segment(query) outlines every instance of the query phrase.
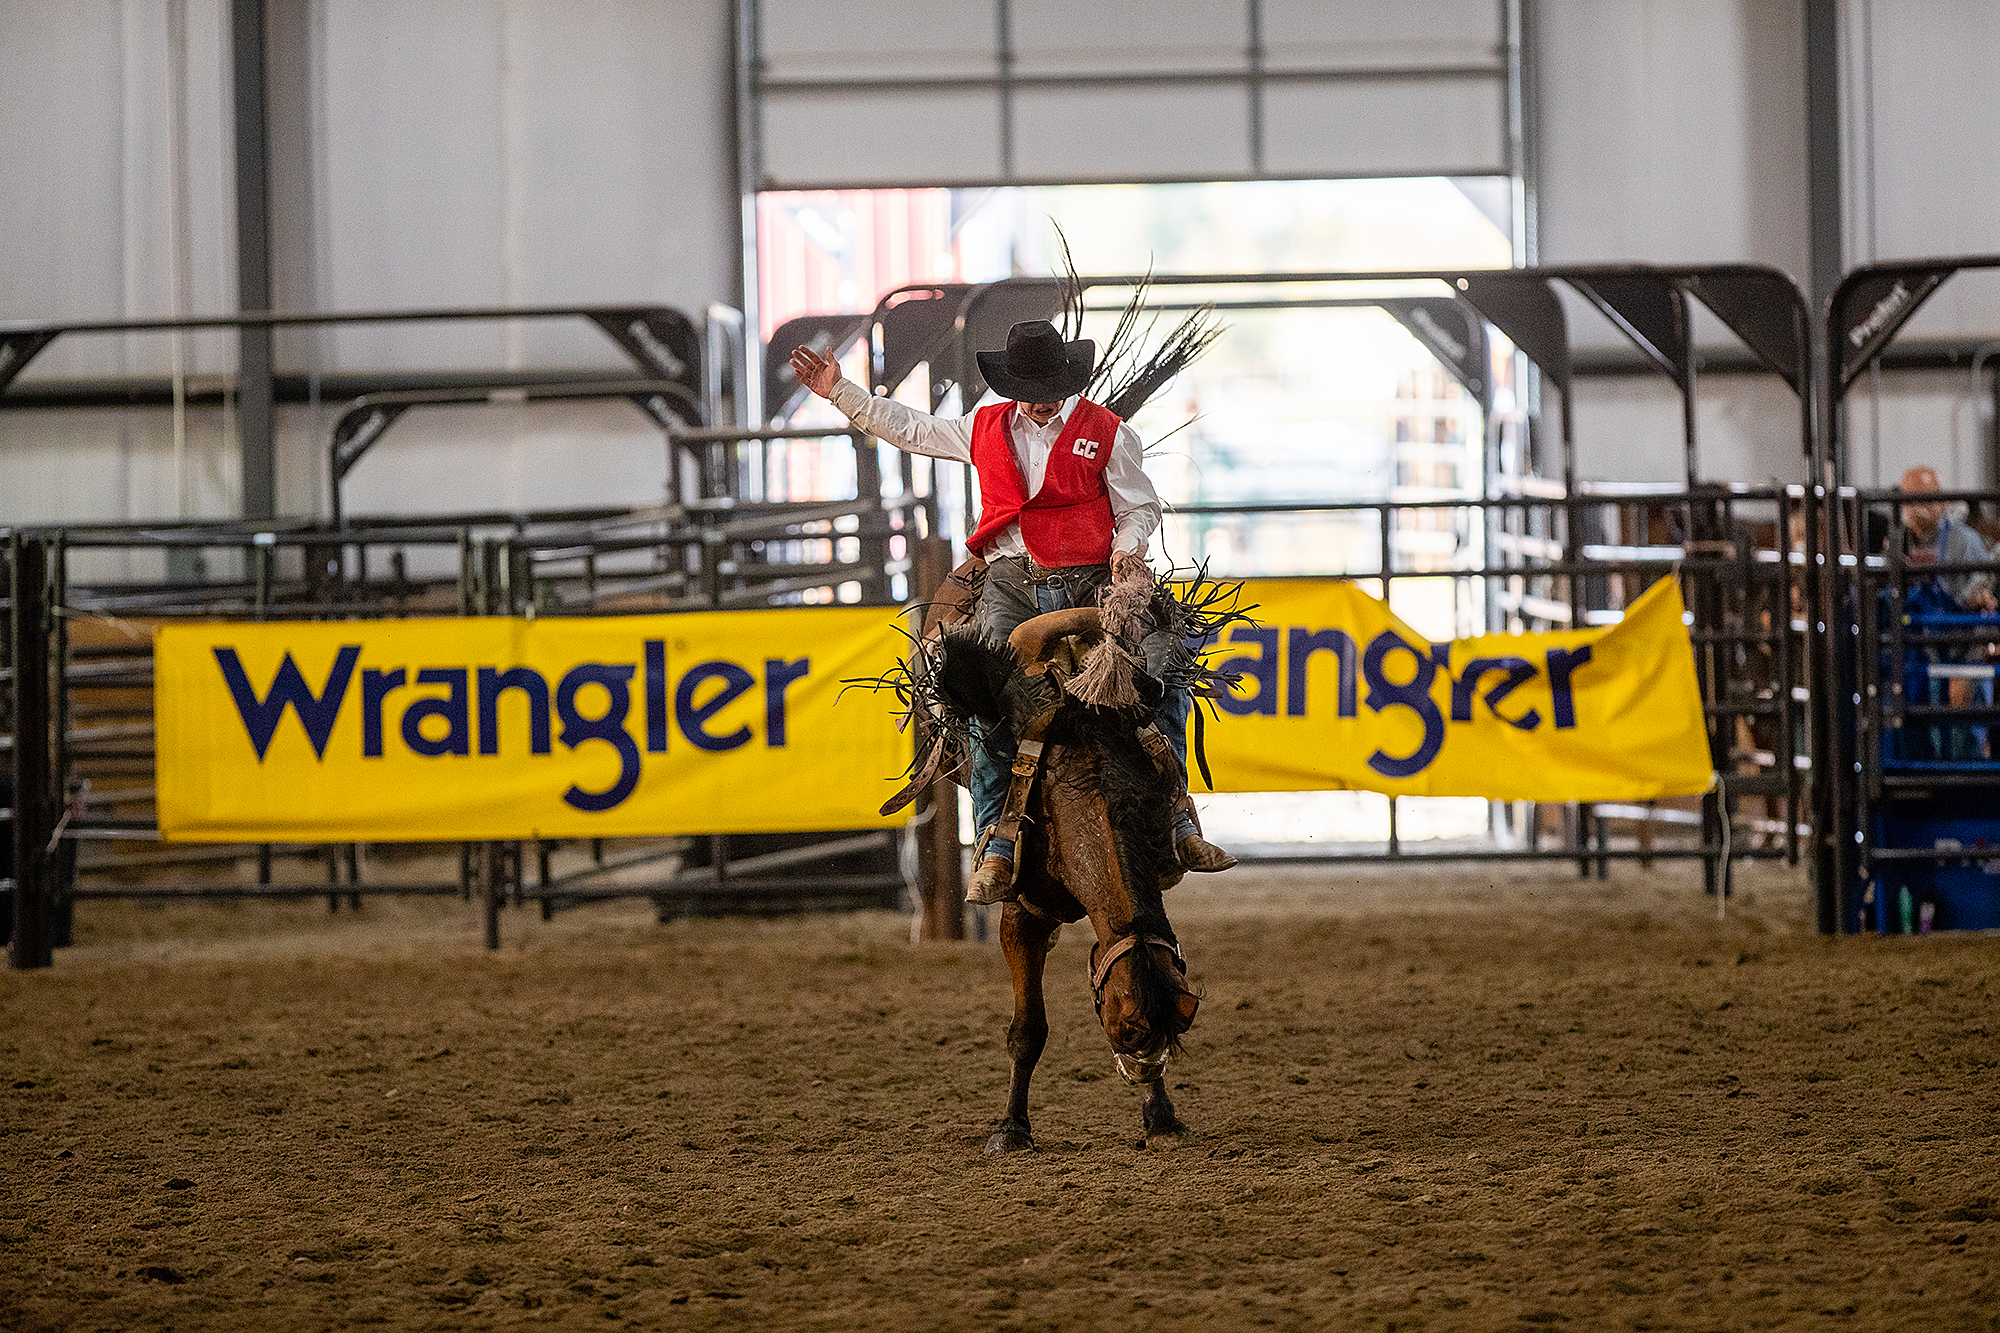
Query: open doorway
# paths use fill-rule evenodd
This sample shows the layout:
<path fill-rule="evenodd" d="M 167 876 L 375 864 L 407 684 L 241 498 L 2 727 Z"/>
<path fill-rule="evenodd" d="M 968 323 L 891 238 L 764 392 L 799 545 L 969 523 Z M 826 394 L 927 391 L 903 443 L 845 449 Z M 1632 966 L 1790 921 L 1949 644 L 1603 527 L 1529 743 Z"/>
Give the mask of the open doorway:
<path fill-rule="evenodd" d="M 1431 271 L 1509 266 L 1512 256 L 1504 178 L 1428 178 L 1327 181 L 765 193 L 760 199 L 760 313 L 765 335 L 795 315 L 868 312 L 883 294 L 910 283 L 976 282 L 1055 273 L 1061 266 L 1059 227 L 1082 274 Z M 1245 517 L 1185 512 L 1193 506 L 1249 502 L 1452 499 L 1484 494 L 1484 423 L 1479 409 L 1425 347 L 1389 314 L 1364 302 L 1223 310 L 1226 335 L 1133 421 L 1148 446 L 1148 470 L 1169 508 L 1154 554 L 1180 567 L 1204 562 L 1215 577 L 1375 574 L 1382 558 L 1374 518 L 1340 513 Z M 1204 797 L 1205 817 L 1220 837 L 1262 848 L 1387 840 L 1389 801 L 1369 792 Z M 1419 632 L 1441 639 L 1482 631 L 1479 614 L 1453 599 L 1451 578 L 1396 581 L 1392 604 Z M 1404 839 L 1483 839 L 1489 814 L 1483 799 L 1401 801 L 1398 833 Z M 1495 340 L 1496 411 L 1511 411 L 1514 359 L 1503 338 Z M 1239 302 L 1253 290 L 1159 289 L 1162 306 L 1217 297 Z M 931 390 L 921 369 L 897 396 L 927 409 Z M 1085 329 L 1108 328 L 1124 295 L 1108 293 Z M 960 508 L 944 492 L 958 482 L 943 469 L 918 481 L 939 486 L 947 515 Z M 833 424 L 826 405 L 811 402 L 794 423 Z M 974 409 L 951 390 L 939 410 L 949 415 Z M 856 349 L 848 377 L 866 382 L 865 351 Z M 1398 568 L 1423 568 L 1413 548 Z M 1385 279 L 1380 295 L 1406 294 Z M 1420 545 L 1423 532 L 1397 534 Z"/>

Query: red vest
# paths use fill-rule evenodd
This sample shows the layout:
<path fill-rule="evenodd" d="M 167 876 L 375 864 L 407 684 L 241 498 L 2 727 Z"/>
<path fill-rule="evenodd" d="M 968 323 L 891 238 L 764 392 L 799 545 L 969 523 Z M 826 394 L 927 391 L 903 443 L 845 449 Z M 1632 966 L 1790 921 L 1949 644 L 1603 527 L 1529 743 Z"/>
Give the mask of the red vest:
<path fill-rule="evenodd" d="M 1012 450 L 1006 417 L 1017 405 L 999 402 L 976 411 L 970 449 L 981 487 L 981 522 L 966 544 L 970 552 L 983 556 L 1000 533 L 1018 520 L 1030 558 L 1047 568 L 1107 563 L 1110 559 L 1114 523 L 1104 476 L 1121 420 L 1099 404 L 1079 398 L 1049 455 L 1041 489 L 1031 498 Z"/>

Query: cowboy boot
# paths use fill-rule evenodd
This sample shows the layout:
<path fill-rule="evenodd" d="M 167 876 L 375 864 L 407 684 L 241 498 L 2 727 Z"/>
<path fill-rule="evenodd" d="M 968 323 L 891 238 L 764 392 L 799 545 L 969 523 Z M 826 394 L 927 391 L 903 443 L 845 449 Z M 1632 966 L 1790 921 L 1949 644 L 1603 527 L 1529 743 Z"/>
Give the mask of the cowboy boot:
<path fill-rule="evenodd" d="M 972 904 L 993 905 L 1012 900 L 1016 897 L 1013 862 L 996 856 L 987 856 L 981 859 L 967 888 L 965 901 Z"/>
<path fill-rule="evenodd" d="M 1142 746 L 1153 759 L 1162 776 L 1177 788 L 1172 810 L 1176 857 L 1183 870 L 1205 873 L 1219 872 L 1234 867 L 1238 862 L 1234 855 L 1208 842 L 1202 835 L 1198 816 L 1188 790 L 1187 773 L 1156 724 L 1149 724 L 1138 733 Z M 1171 881 L 1163 882 L 1162 888 L 1170 887 L 1180 878 L 1176 875 Z"/>
<path fill-rule="evenodd" d="M 991 850 L 991 844 L 997 840 L 1004 846 L 1010 846 L 1006 840 L 996 839 L 994 830 L 990 828 L 975 843 L 974 851 L 975 871 L 967 887 L 965 901 L 970 904 L 993 905 L 1012 900 L 1017 896 L 1014 884 L 1014 862 L 1011 856 L 1004 856 Z"/>
<path fill-rule="evenodd" d="M 1238 865 L 1238 859 L 1232 854 L 1206 840 L 1201 831 L 1198 815 L 1189 795 L 1183 790 L 1175 807 L 1175 847 L 1178 860 L 1186 870 L 1199 873 L 1210 873 L 1223 871 Z"/>

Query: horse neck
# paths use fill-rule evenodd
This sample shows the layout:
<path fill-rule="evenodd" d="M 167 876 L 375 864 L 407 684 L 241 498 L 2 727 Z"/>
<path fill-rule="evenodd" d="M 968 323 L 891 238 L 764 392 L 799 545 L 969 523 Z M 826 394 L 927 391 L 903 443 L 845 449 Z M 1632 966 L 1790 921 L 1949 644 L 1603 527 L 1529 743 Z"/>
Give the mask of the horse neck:
<path fill-rule="evenodd" d="M 1047 789 L 1048 825 L 1052 848 L 1059 859 L 1063 886 L 1083 908 L 1101 944 L 1107 945 L 1129 933 L 1143 905 L 1128 883 L 1104 796 L 1098 792 L 1080 790 L 1080 785 L 1056 781 Z M 1058 766 L 1066 756 L 1058 752 L 1051 757 Z"/>

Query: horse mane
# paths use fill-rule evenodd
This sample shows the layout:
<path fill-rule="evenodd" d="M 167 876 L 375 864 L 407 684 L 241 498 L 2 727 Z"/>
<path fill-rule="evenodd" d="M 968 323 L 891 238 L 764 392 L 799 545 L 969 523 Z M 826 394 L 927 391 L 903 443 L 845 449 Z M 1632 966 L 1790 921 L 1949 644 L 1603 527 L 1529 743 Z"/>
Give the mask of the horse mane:
<path fill-rule="evenodd" d="M 1008 685 L 1020 672 L 1022 666 L 1012 648 L 1004 642 L 989 639 L 970 627 L 947 630 L 939 639 L 932 686 L 961 717 L 975 717 L 992 724 L 1008 721 Z"/>

